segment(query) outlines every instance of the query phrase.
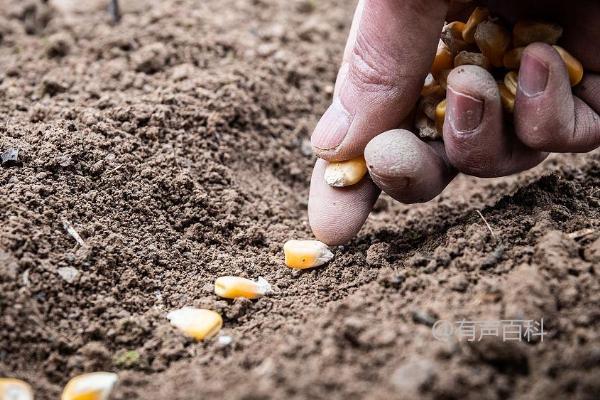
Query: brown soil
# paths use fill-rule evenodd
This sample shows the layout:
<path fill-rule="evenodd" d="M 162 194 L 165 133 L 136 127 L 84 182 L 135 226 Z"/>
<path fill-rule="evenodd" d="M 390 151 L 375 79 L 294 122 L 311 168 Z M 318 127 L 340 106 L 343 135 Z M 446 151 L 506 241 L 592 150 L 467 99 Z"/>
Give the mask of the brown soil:
<path fill-rule="evenodd" d="M 337 250 L 333 263 L 313 271 L 296 273 L 283 266 L 281 248 L 286 239 L 310 236 L 306 215 L 307 188 L 313 159 L 307 150 L 310 131 L 329 100 L 351 13 L 352 3 L 341 0 L 313 1 L 238 0 L 153 2 L 132 8 L 115 27 L 103 9 L 67 16 L 34 2 L 0 1 L 0 151 L 19 148 L 19 162 L 6 162 L 0 170 L 0 376 L 18 376 L 35 386 L 37 399 L 56 399 L 68 378 L 83 371 L 108 370 L 120 373 L 113 399 L 414 398 L 600 398 L 600 154 L 554 157 L 536 169 L 516 177 L 484 181 L 460 176 L 443 195 L 426 205 L 402 206 L 383 197 L 357 240 Z M 529 344 L 487 339 L 477 343 L 436 341 L 429 326 L 436 320 L 544 319 L 547 335 L 543 341 Z M 232 344 L 194 343 L 172 328 L 165 317 L 167 311 L 187 305 L 207 307 L 223 313 L 225 334 L 233 336 Z M 212 295 L 211 282 L 221 274 L 265 277 L 278 291 L 257 301 L 223 301 Z M 86 241 L 82 248 L 65 230 L 66 222 Z M 476 210 L 480 210 L 494 232 L 493 237 Z"/>

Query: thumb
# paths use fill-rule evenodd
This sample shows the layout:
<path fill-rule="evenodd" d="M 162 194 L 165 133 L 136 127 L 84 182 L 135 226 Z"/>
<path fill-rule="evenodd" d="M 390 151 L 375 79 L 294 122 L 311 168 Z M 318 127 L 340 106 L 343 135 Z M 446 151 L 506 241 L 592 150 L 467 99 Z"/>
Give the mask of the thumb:
<path fill-rule="evenodd" d="M 333 101 L 317 125 L 311 139 L 315 153 L 320 157 L 330 161 L 341 161 L 361 155 L 368 142 L 379 133 L 398 127 L 414 107 L 424 80 L 431 67 L 448 7 L 448 0 L 360 0 L 353 21 L 342 64 L 337 78 Z"/>

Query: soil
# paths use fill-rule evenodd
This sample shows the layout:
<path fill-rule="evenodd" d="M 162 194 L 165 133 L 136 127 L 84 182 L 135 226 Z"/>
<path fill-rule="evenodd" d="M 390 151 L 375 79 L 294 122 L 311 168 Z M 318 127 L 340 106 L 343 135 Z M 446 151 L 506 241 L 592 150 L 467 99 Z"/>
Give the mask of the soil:
<path fill-rule="evenodd" d="M 283 266 L 281 245 L 290 238 L 311 237 L 306 215 L 308 182 L 314 161 L 308 142 L 312 127 L 327 106 L 354 5 L 342 0 L 246 0 L 125 2 L 121 23 L 115 25 L 103 6 L 66 13 L 42 2 L 0 0 L 0 152 L 16 149 L 0 169 L 0 376 L 16 376 L 33 384 L 37 399 L 56 399 L 69 378 L 84 371 L 116 371 L 121 379 L 111 398 L 118 399 L 416 398 L 455 399 L 555 398 L 600 399 L 600 154 L 554 156 L 537 168 L 518 176 L 488 181 L 459 176 L 442 195 L 426 205 L 404 206 L 382 196 L 361 234 L 349 245 L 335 249 L 335 259 L 323 268 L 297 273 Z M 530 343 L 485 338 L 479 342 L 435 340 L 431 326 L 436 320 L 542 319 L 546 336 Z M 200 344 L 186 338 L 167 323 L 166 312 L 184 306 L 208 307 L 224 315 L 223 334 L 233 337 L 230 345 L 211 340 Z M 226 301 L 213 296 L 211 284 L 220 275 L 263 276 L 277 289 L 274 294 L 255 301 Z"/>

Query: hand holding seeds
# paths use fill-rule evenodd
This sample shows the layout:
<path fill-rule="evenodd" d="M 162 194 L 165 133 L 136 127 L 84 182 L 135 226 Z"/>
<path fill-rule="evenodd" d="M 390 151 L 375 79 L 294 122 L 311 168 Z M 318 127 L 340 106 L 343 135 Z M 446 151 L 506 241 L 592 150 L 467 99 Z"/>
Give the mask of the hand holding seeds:
<path fill-rule="evenodd" d="M 311 139 L 314 150 L 319 157 L 312 176 L 309 204 L 309 220 L 315 236 L 328 245 L 342 244 L 350 240 L 362 226 L 381 190 L 403 203 L 425 202 L 437 196 L 458 172 L 481 177 L 498 177 L 520 172 L 536 166 L 551 152 L 588 152 L 600 146 L 600 32 L 600 3 L 590 0 L 567 2 L 556 0 L 543 1 L 527 0 L 452 2 L 441 0 L 361 0 L 356 11 L 337 80 L 332 103 L 319 122 Z M 368 175 L 354 183 L 361 172 L 357 162 L 341 163 L 365 157 Z M 351 185 L 340 184 L 340 179 L 350 176 Z"/>

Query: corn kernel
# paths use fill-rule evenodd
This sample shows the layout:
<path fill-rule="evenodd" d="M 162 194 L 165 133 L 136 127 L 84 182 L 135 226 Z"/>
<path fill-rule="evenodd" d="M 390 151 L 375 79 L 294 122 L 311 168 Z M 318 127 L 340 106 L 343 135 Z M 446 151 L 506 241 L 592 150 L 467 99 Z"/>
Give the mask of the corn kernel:
<path fill-rule="evenodd" d="M 555 45 L 562 35 L 563 31 L 562 27 L 556 24 L 544 22 L 532 21 L 518 21 L 513 28 L 513 45 L 516 47 L 525 47 L 534 42 L 542 42 L 551 45 Z"/>
<path fill-rule="evenodd" d="M 522 55 L 525 49 L 524 47 L 518 47 L 507 51 L 504 55 L 503 60 L 503 64 L 505 68 L 519 70 L 520 66 Z"/>
<path fill-rule="evenodd" d="M 518 75 L 515 71 L 510 71 L 510 72 L 506 74 L 504 80 L 504 84 L 513 96 L 516 96 L 517 92 L 518 82 Z"/>
<path fill-rule="evenodd" d="M 436 106 L 435 116 L 435 120 L 436 128 L 439 134 L 442 135 L 443 133 L 443 128 L 445 117 L 447 101 L 448 100 L 444 99 Z"/>
<path fill-rule="evenodd" d="M 478 25 L 475 34 L 475 40 L 480 50 L 489 60 L 493 67 L 502 67 L 504 55 L 510 46 L 511 40 L 509 32 L 501 25 L 497 23 L 489 21 L 484 21 Z"/>
<path fill-rule="evenodd" d="M 444 26 L 441 36 L 441 39 L 446 45 L 452 54 L 454 55 L 468 48 L 471 45 L 465 41 L 462 36 L 465 26 L 464 22 L 456 21 L 448 24 Z"/>
<path fill-rule="evenodd" d="M 21 380 L 13 378 L 0 378 L 0 400 L 34 400 L 33 392 L 29 384 Z"/>
<path fill-rule="evenodd" d="M 285 262 L 288 267 L 296 269 L 306 269 L 320 266 L 330 261 L 333 257 L 333 253 L 330 251 L 328 246 L 321 242 L 316 240 L 289 240 L 284 245 Z"/>
<path fill-rule="evenodd" d="M 438 46 L 434 60 L 431 68 L 431 72 L 435 78 L 439 72 L 446 69 L 451 69 L 453 66 L 453 55 L 444 42 L 440 40 Z"/>
<path fill-rule="evenodd" d="M 425 79 L 423 87 L 421 91 L 421 96 L 427 96 L 435 94 L 442 94 L 445 92 L 444 91 L 436 80 L 430 72 Z"/>
<path fill-rule="evenodd" d="M 441 135 L 436 128 L 435 122 L 424 114 L 420 113 L 416 116 L 415 123 L 415 127 L 417 131 L 418 136 L 422 139 L 427 140 L 436 140 L 441 138 Z"/>
<path fill-rule="evenodd" d="M 488 9 L 481 7 L 477 7 L 472 13 L 464 27 L 462 34 L 464 40 L 468 43 L 475 43 L 475 33 L 478 25 L 484 21 L 488 18 L 490 14 Z"/>
<path fill-rule="evenodd" d="M 452 69 L 446 69 L 441 71 L 440 71 L 438 75 L 438 81 L 441 88 L 442 88 L 444 92 L 444 94 L 447 89 L 448 85 L 447 83 L 449 74 L 452 72 Z"/>
<path fill-rule="evenodd" d="M 454 62 L 455 67 L 463 65 L 476 65 L 487 70 L 491 69 L 490 61 L 488 59 L 484 54 L 474 52 L 462 51 L 455 57 Z"/>
<path fill-rule="evenodd" d="M 223 322 L 221 316 L 217 313 L 213 311 L 205 309 L 200 309 L 188 307 L 183 307 L 183 308 L 169 312 L 167 316 L 171 324 L 180 330 L 185 334 L 197 340 L 209 339 L 218 333 L 222 326 Z"/>
<path fill-rule="evenodd" d="M 60 400 L 107 400 L 112 390 L 118 379 L 118 374 L 106 372 L 94 372 L 92 373 L 82 374 L 71 379 L 65 387 Z"/>
<path fill-rule="evenodd" d="M 565 63 L 570 80 L 571 86 L 575 86 L 580 83 L 583 78 L 584 72 L 582 64 L 574 57 L 563 48 L 558 46 L 553 46 L 559 54 Z"/>
<path fill-rule="evenodd" d="M 221 297 L 231 299 L 239 298 L 241 297 L 249 299 L 256 299 L 265 295 L 271 292 L 271 286 L 266 280 L 261 277 L 256 281 L 240 277 L 232 276 L 224 276 L 217 279 L 214 284 L 216 294 Z"/>
<path fill-rule="evenodd" d="M 509 113 L 513 113 L 514 111 L 515 100 L 515 96 L 506 86 L 504 82 L 499 82 L 498 84 L 501 102 L 502 105 L 505 111 Z"/>
<path fill-rule="evenodd" d="M 363 156 L 361 156 L 350 160 L 341 162 L 330 162 L 325 169 L 324 178 L 327 184 L 334 187 L 344 187 L 353 185 L 359 182 L 364 177 L 367 172 L 366 162 Z"/>

